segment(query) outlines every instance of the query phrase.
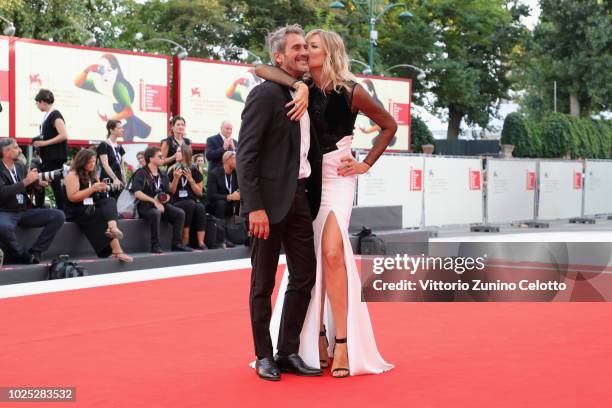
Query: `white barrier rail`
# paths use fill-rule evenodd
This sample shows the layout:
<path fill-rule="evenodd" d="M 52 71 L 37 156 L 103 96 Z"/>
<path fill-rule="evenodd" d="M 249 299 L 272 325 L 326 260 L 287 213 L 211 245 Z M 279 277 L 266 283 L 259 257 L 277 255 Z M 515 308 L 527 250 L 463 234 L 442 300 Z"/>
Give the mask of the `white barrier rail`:
<path fill-rule="evenodd" d="M 596 160 L 585 160 L 584 190 L 584 208 L 583 215 L 588 216 L 603 214 L 608 214 L 612 213 L 612 161 Z"/>
<path fill-rule="evenodd" d="M 540 160 L 538 164 L 538 172 L 539 194 L 537 207 L 539 220 L 551 220 L 578 217 L 582 216 L 582 175 L 583 163 L 578 161 L 552 161 Z"/>
<path fill-rule="evenodd" d="M 537 165 L 537 160 L 507 159 L 498 159 L 488 158 L 485 187 L 486 217 L 487 223 L 497 224 L 528 220 L 533 220 L 535 216 L 536 171 Z"/>

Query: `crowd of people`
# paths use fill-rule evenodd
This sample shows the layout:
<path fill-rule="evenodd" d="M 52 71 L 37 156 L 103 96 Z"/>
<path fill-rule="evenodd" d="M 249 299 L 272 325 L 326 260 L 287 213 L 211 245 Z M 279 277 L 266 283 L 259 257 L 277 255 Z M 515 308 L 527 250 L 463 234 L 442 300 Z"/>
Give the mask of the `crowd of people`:
<path fill-rule="evenodd" d="M 0 245 L 9 263 L 38 264 L 65 221 L 75 222 L 99 258 L 112 256 L 121 262 L 132 262 L 133 258 L 124 252 L 120 243 L 124 236 L 116 221 L 123 216 L 117 210 L 117 200 L 125 191 L 131 197 L 138 217 L 147 221 L 150 229 L 150 249 L 152 253 L 163 253 L 160 237 L 160 224 L 163 219 L 172 226 L 171 251 L 189 252 L 206 248 L 205 239 L 207 220 L 211 218 L 223 221 L 239 213 L 240 198 L 235 153 L 239 142 L 231 137 L 233 128 L 230 122 L 222 121 L 219 134 L 207 138 L 205 155 L 193 153 L 191 140 L 186 137 L 186 119 L 176 115 L 171 121 L 171 134 L 157 146 L 153 145 L 137 154 L 138 167 L 131 175 L 126 171 L 125 150 L 120 141 L 123 137 L 124 130 L 121 120 L 109 119 L 106 124 L 106 139 L 96 146 L 81 149 L 68 161 L 67 126 L 60 111 L 54 108 L 54 94 L 49 90 L 41 89 L 35 97 L 37 107 L 44 113 L 39 135 L 33 139 L 34 155 L 28 163 L 15 139 L 0 139 Z M 20 244 L 16 231 L 18 226 L 24 228 L 43 228 L 36 242 L 29 249 Z M 45 198 L 45 190 L 49 185 L 53 193 L 55 208 Z M 224 247 L 235 246 L 231 241 L 225 240 L 219 244 Z M 209 176 L 205 185 L 205 172 Z"/>

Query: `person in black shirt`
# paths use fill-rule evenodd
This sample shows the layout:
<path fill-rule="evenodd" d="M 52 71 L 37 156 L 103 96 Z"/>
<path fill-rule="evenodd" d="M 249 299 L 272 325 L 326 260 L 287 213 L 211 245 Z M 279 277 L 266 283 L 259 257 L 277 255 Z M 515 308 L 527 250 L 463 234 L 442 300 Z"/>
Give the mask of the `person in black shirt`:
<path fill-rule="evenodd" d="M 169 166 L 175 163 L 176 159 L 176 154 L 179 147 L 183 145 L 191 145 L 191 141 L 183 135 L 185 135 L 186 123 L 184 118 L 180 116 L 176 116 L 171 119 L 172 130 L 172 134 L 162 141 L 161 146 L 161 150 L 163 158 L 163 165 Z"/>
<path fill-rule="evenodd" d="M 0 236 L 6 255 L 14 257 L 17 262 L 29 264 L 40 262 L 41 253 L 48 249 L 53 239 L 66 220 L 63 212 L 55 209 L 31 208 L 31 202 L 28 196 L 29 190 L 38 183 L 38 172 L 35 168 L 27 171 L 25 167 L 18 159 L 21 150 L 13 139 L 2 139 L 0 143 Z M 30 228 L 44 227 L 41 233 L 29 251 L 25 251 L 17 239 L 15 229 L 17 225 Z"/>
<path fill-rule="evenodd" d="M 169 188 L 168 177 L 158 169 L 162 165 L 163 159 L 160 148 L 156 146 L 149 146 L 145 151 L 145 167 L 137 170 L 132 179 L 132 190 L 138 202 L 137 209 L 139 216 L 150 223 L 151 249 L 152 253 L 162 253 L 159 240 L 160 223 L 162 218 L 173 225 L 172 251 L 191 252 L 190 248 L 184 246 L 181 241 L 185 218 L 185 214 L 183 210 L 169 203 Z"/>
<path fill-rule="evenodd" d="M 106 125 L 107 131 L 107 138 L 104 142 L 100 143 L 96 149 L 97 155 L 101 165 L 100 180 L 106 181 L 105 178 L 112 182 L 113 190 L 109 195 L 117 200 L 122 188 L 125 184 L 123 168 L 123 159 L 125 152 L 122 146 L 118 144 L 117 139 L 123 135 L 123 126 L 121 122 L 116 120 L 109 120 Z"/>
<path fill-rule="evenodd" d="M 50 171 L 61 169 L 63 165 L 67 160 L 67 143 L 68 137 L 64 119 L 61 113 L 53 108 L 54 96 L 52 92 L 46 89 L 41 89 L 36 96 L 35 99 L 38 109 L 46 113 L 40 126 L 40 140 L 34 141 L 33 145 L 40 149 L 40 154 L 42 162 L 41 171 Z M 56 178 L 50 182 L 54 194 L 57 208 L 63 211 L 64 205 L 64 195 L 60 179 Z"/>
<path fill-rule="evenodd" d="M 204 249 L 204 244 L 206 220 L 206 211 L 204 205 L 198 201 L 202 195 L 203 185 L 203 177 L 198 167 L 192 164 L 192 154 L 191 147 L 187 145 L 182 145 L 176 154 L 177 163 L 170 167 L 168 171 L 170 179 L 170 184 L 169 189 L 172 196 L 171 202 L 185 212 L 185 222 L 182 241 L 185 246 L 189 241 L 191 228 L 196 231 L 197 241 L 197 245 L 196 249 Z"/>
<path fill-rule="evenodd" d="M 239 214 L 240 194 L 238 190 L 238 180 L 236 172 L 236 157 L 234 151 L 227 151 L 223 156 L 223 166 L 214 169 L 208 176 L 207 183 L 207 194 L 209 201 L 211 214 L 218 218 L 222 219 L 233 214 Z"/>
<path fill-rule="evenodd" d="M 117 207 L 115 199 L 108 195 L 108 186 L 105 182 L 101 182 L 94 176 L 96 161 L 96 152 L 90 149 L 82 149 L 77 153 L 72 162 L 70 171 L 64 180 L 67 201 L 65 206 L 65 210 L 68 220 L 77 223 L 82 233 L 86 236 L 98 256 L 102 258 L 112 255 L 121 262 L 132 262 L 132 258 L 124 253 L 119 243 L 123 236 L 117 225 Z"/>

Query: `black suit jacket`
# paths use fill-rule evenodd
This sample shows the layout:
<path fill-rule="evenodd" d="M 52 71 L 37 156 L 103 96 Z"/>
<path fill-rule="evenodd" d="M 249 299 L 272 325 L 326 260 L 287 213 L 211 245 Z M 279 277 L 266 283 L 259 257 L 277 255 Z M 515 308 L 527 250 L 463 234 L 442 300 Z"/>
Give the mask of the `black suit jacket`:
<path fill-rule="evenodd" d="M 237 156 L 237 171 L 241 192 L 241 213 L 245 214 L 256 210 L 265 209 L 270 223 L 278 223 L 286 216 L 294 200 L 299 168 L 299 158 L 301 141 L 300 124 L 288 118 L 285 104 L 292 99 L 288 88 L 270 81 L 265 81 L 250 92 L 243 111 Z M 319 208 L 321 192 L 321 155 L 314 128 L 311 122 L 310 147 L 308 157 L 312 171 L 311 175 L 307 181 L 307 190 L 312 217 L 315 218 Z"/>
<path fill-rule="evenodd" d="M 9 211 L 14 212 L 24 210 L 32 206 L 28 194 L 31 190 L 25 187 L 21 181 L 25 178 L 27 171 L 25 166 L 19 162 L 15 162 L 15 166 L 19 181 L 15 184 L 10 172 L 2 162 L 0 162 L 0 211 Z M 23 194 L 24 198 L 24 204 L 18 204 L 17 197 L 18 194 Z"/>
<path fill-rule="evenodd" d="M 236 171 L 232 172 L 231 192 L 227 189 L 225 177 L 225 172 L 222 166 L 217 168 L 208 174 L 207 183 L 207 198 L 210 203 L 219 200 L 226 200 L 226 196 L 238 190 L 238 186 L 239 184 Z"/>
<path fill-rule="evenodd" d="M 205 149 L 205 154 L 208 161 L 208 173 L 210 173 L 217 168 L 222 167 L 222 157 L 225 151 L 223 148 L 223 136 L 220 135 L 222 134 L 218 134 L 207 138 Z M 237 150 L 238 146 L 238 143 L 236 139 L 232 139 Z"/>

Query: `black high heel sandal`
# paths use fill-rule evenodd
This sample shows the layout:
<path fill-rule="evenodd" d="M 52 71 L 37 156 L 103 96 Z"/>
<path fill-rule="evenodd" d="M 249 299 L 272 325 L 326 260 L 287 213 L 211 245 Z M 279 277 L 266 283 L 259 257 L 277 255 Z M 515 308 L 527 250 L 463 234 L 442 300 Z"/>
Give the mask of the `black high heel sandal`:
<path fill-rule="evenodd" d="M 345 378 L 349 376 L 350 372 L 349 368 L 341 367 L 340 367 L 333 369 L 331 372 L 333 378 Z M 347 338 L 343 338 L 341 339 L 335 338 L 335 343 L 338 344 L 343 344 L 347 343 Z M 335 376 L 334 373 L 339 371 L 346 371 L 346 374 L 342 375 Z M 334 352 L 335 350 L 335 345 L 334 347 Z"/>
<path fill-rule="evenodd" d="M 326 353 L 329 346 L 329 343 L 326 336 L 326 329 L 324 325 L 322 331 L 320 331 L 319 336 L 325 338 L 326 348 Z M 321 368 L 325 368 L 329 367 L 329 357 L 328 355 L 327 359 L 320 359 L 320 366 Z"/>

